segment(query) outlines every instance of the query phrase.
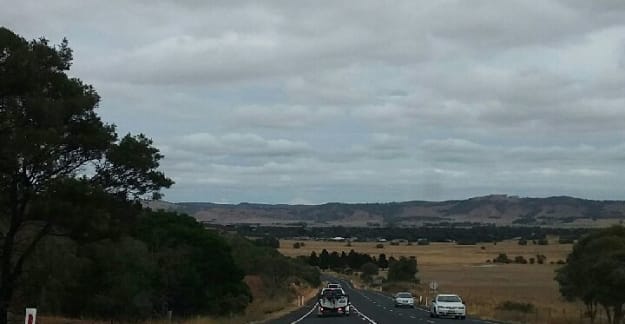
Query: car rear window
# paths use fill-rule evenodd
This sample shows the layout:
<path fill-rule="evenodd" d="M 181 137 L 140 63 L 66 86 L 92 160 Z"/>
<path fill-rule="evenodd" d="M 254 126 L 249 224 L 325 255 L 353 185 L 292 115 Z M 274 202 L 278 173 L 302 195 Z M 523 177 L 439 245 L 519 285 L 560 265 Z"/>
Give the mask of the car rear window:
<path fill-rule="evenodd" d="M 461 302 L 460 298 L 456 296 L 439 296 L 438 299 L 439 302 Z"/>

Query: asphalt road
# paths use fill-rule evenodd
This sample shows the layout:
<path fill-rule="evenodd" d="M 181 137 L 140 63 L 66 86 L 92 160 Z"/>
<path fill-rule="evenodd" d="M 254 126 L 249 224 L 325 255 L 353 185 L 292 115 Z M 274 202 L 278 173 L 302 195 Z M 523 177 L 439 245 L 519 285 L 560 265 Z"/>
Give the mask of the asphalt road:
<path fill-rule="evenodd" d="M 470 316 L 465 320 L 460 320 L 448 318 L 430 318 L 428 311 L 418 308 L 414 309 L 408 308 L 395 308 L 391 297 L 381 293 L 354 289 L 347 282 L 333 279 L 332 281 L 336 281 L 341 282 L 343 288 L 349 296 L 352 304 L 352 314 L 347 317 L 325 317 L 321 318 L 317 317 L 316 308 L 316 299 L 299 310 L 278 319 L 268 323 L 279 324 L 333 323 L 386 324 L 408 324 L 421 323 L 425 324 L 444 323 L 454 323 L 458 324 L 463 323 L 495 323 L 471 318 Z"/>

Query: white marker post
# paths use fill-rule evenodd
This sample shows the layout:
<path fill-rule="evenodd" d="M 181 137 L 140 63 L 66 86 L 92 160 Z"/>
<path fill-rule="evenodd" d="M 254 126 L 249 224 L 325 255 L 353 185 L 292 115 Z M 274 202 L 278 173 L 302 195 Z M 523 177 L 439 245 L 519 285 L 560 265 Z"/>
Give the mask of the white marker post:
<path fill-rule="evenodd" d="M 429 285 L 430 289 L 435 292 L 437 291 L 439 285 L 438 284 L 436 281 L 431 281 Z"/>
<path fill-rule="evenodd" d="M 25 320 L 25 324 L 36 324 L 36 315 L 37 311 L 36 308 L 26 308 Z"/>
<path fill-rule="evenodd" d="M 435 296 L 439 286 L 437 281 L 431 281 L 429 284 L 429 288 L 428 293 L 426 297 L 425 305 L 428 306 L 430 303 L 429 299 L 430 293 L 433 297 Z"/>

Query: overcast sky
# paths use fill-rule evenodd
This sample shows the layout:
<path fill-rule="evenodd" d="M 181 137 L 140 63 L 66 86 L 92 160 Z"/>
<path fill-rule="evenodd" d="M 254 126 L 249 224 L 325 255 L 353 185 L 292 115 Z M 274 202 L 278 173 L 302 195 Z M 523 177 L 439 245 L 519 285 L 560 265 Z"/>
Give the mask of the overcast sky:
<path fill-rule="evenodd" d="M 625 199 L 625 0 L 549 0 L 325 1 L 77 0 L 0 0 L 0 23 L 28 39 L 44 36 L 56 44 L 66 36 L 75 52 L 72 74 L 95 86 L 102 97 L 99 113 L 105 121 L 118 125 L 119 133 L 147 133 L 166 156 L 161 168 L 177 183 L 164 193 L 169 201 L 256 202 L 276 203 L 369 202 L 458 199 L 494 193 L 536 197 L 566 195 L 597 199 Z"/>

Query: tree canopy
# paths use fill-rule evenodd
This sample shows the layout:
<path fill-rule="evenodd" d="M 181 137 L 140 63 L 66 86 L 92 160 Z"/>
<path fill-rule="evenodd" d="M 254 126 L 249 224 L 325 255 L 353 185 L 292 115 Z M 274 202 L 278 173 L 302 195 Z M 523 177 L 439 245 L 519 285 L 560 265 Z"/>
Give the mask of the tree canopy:
<path fill-rule="evenodd" d="M 140 202 L 144 198 L 161 198 L 160 190 L 174 183 L 158 169 L 162 156 L 149 137 L 143 134 L 118 136 L 114 125 L 103 122 L 96 112 L 100 98 L 94 88 L 67 74 L 72 62 L 72 52 L 66 40 L 55 46 L 44 39 L 28 41 L 5 28 L 0 28 L 0 324 L 7 324 L 7 311 L 12 306 L 15 314 L 28 305 L 37 305 L 40 311 L 61 315 L 123 321 L 144 319 L 165 314 L 171 309 L 176 316 L 203 315 L 224 315 L 243 311 L 253 298 L 250 290 L 243 280 L 246 274 L 260 275 L 284 295 L 290 284 L 302 279 L 313 286 L 320 285 L 319 271 L 302 261 L 288 258 L 275 251 L 280 241 L 270 236 L 255 243 L 239 236 L 227 236 L 206 229 L 191 216 L 143 209 Z"/>
<path fill-rule="evenodd" d="M 391 281 L 398 281 L 417 282 L 419 281 L 416 275 L 418 271 L 417 266 L 417 261 L 415 257 L 407 258 L 402 256 L 399 259 L 389 263 L 388 280 Z"/>
<path fill-rule="evenodd" d="M 556 279 L 560 286 L 560 291 L 563 296 L 571 300 L 577 299 L 583 301 L 587 309 L 587 313 L 593 322 L 597 312 L 597 306 L 601 305 L 606 312 L 611 323 L 623 323 L 623 306 L 625 302 L 625 227 L 616 226 L 605 229 L 596 231 L 584 237 L 574 245 L 573 250 L 567 258 L 566 264 L 557 271 Z"/>
<path fill-rule="evenodd" d="M 127 135 L 119 139 L 114 126 L 103 122 L 96 112 L 100 98 L 94 88 L 67 74 L 72 62 L 72 52 L 66 39 L 56 46 L 51 46 L 46 39 L 28 41 L 5 28 L 0 28 L 0 270 L 0 323 L 7 323 L 6 313 L 15 292 L 15 286 L 23 272 L 25 263 L 41 241 L 48 235 L 62 235 L 85 241 L 101 238 L 121 229 L 123 220 L 137 215 L 140 210 L 136 205 L 137 199 L 147 195 L 159 196 L 159 190 L 170 186 L 173 182 L 157 169 L 162 156 L 145 135 Z"/>
<path fill-rule="evenodd" d="M 122 235 L 86 242 L 81 242 L 65 237 L 50 236 L 36 250 L 33 257 L 25 264 L 29 271 L 25 273 L 17 291 L 18 304 L 36 304 L 41 312 L 76 317 L 98 318 L 112 320 L 139 320 L 154 316 L 164 316 L 170 309 L 177 316 L 206 315 L 221 315 L 243 311 L 251 300 L 250 290 L 243 282 L 244 272 L 236 263 L 232 255 L 232 250 L 224 238 L 214 232 L 205 230 L 202 225 L 189 216 L 169 212 L 144 210 Z"/>

